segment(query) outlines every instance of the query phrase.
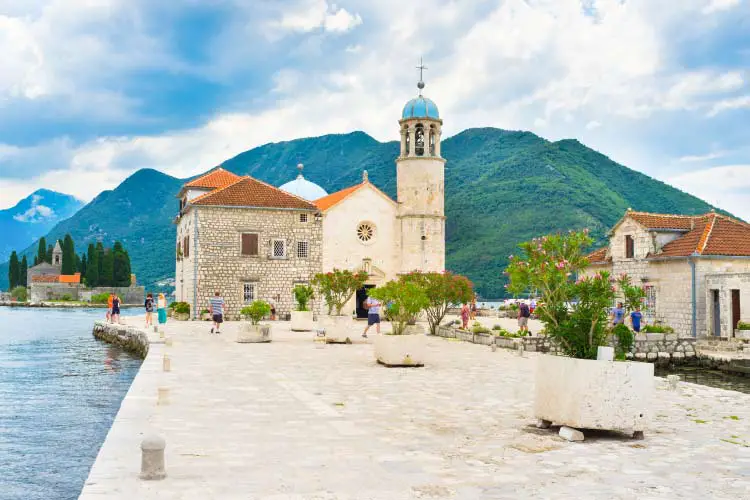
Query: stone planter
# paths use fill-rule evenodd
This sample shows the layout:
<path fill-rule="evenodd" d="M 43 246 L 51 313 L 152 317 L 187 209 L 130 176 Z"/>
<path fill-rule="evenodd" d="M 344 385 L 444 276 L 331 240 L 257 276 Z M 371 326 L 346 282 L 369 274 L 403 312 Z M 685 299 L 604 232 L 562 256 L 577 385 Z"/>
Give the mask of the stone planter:
<path fill-rule="evenodd" d="M 167 317 L 173 317 L 173 313 L 174 313 L 173 309 L 169 308 L 167 310 Z"/>
<path fill-rule="evenodd" d="M 314 328 L 313 314 L 312 311 L 291 311 L 291 331 L 312 331 Z"/>
<path fill-rule="evenodd" d="M 356 329 L 353 318 L 347 315 L 338 316 L 324 315 L 321 322 L 326 332 L 326 342 L 331 343 L 352 343 L 351 339 L 355 337 L 356 333 Z"/>
<path fill-rule="evenodd" d="M 212 317 L 210 313 L 201 313 L 200 318 L 203 321 L 208 321 L 212 320 Z"/>
<path fill-rule="evenodd" d="M 266 343 L 271 342 L 271 325 L 254 325 L 248 322 L 245 322 L 241 324 L 237 335 L 236 342 L 241 343 Z"/>
<path fill-rule="evenodd" d="M 173 312 L 172 314 L 172 318 L 178 321 L 187 321 L 191 318 L 189 313 L 181 313 Z"/>
<path fill-rule="evenodd" d="M 534 413 L 535 417 L 543 421 L 580 429 L 599 429 L 632 433 L 635 437 L 641 435 L 649 423 L 654 382 L 653 378 L 654 366 L 649 363 L 627 362 L 615 362 L 577 359 L 560 356 L 542 355 L 537 358 Z"/>
<path fill-rule="evenodd" d="M 389 367 L 419 367 L 424 366 L 426 350 L 426 337 L 421 331 L 410 326 L 403 335 L 397 335 L 387 334 L 374 336 L 374 352 L 377 362 Z"/>
<path fill-rule="evenodd" d="M 735 330 L 735 338 L 747 340 L 750 340 L 750 330 Z"/>

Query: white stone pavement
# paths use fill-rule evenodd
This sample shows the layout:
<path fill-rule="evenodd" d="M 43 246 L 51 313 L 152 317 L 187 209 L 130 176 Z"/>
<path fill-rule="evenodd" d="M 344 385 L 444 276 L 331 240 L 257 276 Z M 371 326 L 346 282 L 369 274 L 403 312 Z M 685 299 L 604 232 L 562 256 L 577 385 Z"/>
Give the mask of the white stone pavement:
<path fill-rule="evenodd" d="M 513 352 L 438 338 L 429 338 L 429 356 L 426 368 L 390 369 L 376 365 L 370 344 L 314 346 L 311 333 L 290 333 L 287 323 L 275 323 L 273 344 L 234 344 L 234 324 L 228 324 L 221 336 L 209 336 L 207 323 L 168 323 L 166 334 L 174 339 L 173 346 L 153 345 L 119 412 L 82 492 L 81 499 L 178 499 L 351 500 L 553 498 L 558 499 L 747 498 L 750 485 L 750 395 L 681 383 L 677 392 L 667 391 L 665 381 L 656 378 L 655 419 L 641 442 L 616 434 L 588 432 L 585 443 L 566 443 L 552 430 L 536 430 L 532 413 L 534 353 L 520 359 Z M 153 430 L 165 438 L 167 479 L 149 482 L 138 480 L 141 438 Z M 157 405 L 157 387 L 170 387 L 169 405 Z M 170 356 L 172 372 L 161 372 L 164 351 Z"/>

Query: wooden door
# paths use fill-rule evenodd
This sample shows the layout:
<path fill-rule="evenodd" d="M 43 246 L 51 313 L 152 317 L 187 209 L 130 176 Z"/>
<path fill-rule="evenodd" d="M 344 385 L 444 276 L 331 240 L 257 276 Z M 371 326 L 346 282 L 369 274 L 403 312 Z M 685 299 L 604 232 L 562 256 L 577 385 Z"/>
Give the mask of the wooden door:
<path fill-rule="evenodd" d="M 735 289 L 731 290 L 732 302 L 732 325 L 730 335 L 730 337 L 734 336 L 734 332 L 737 328 L 738 324 L 740 320 L 740 290 Z"/>
<path fill-rule="evenodd" d="M 721 336 L 720 303 L 720 299 L 719 290 L 712 290 L 713 296 L 713 332 L 712 332 L 714 336 Z"/>

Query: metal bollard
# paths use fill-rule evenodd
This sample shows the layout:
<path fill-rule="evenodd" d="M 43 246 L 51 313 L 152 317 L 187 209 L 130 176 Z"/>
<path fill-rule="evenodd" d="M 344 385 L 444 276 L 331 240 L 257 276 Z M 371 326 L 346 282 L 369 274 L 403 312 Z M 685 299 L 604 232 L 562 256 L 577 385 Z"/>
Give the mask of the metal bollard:
<path fill-rule="evenodd" d="M 676 390 L 679 382 L 681 378 L 677 375 L 668 375 L 667 377 L 667 381 L 669 390 Z"/>
<path fill-rule="evenodd" d="M 162 406 L 169 405 L 169 387 L 159 387 L 157 395 L 157 405 Z"/>
<path fill-rule="evenodd" d="M 150 436 L 143 439 L 141 443 L 142 457 L 140 478 L 143 480 L 160 480 L 166 477 L 164 456 L 164 452 L 166 444 L 164 439 L 158 436 Z"/>
<path fill-rule="evenodd" d="M 163 357 L 163 371 L 166 372 L 170 372 L 171 370 L 171 361 L 169 357 L 165 354 Z"/>

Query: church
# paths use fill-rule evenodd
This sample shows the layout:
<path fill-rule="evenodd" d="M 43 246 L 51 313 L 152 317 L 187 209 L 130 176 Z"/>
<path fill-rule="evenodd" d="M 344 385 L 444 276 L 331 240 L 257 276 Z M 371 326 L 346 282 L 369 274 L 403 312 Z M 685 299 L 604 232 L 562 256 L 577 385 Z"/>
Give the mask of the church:
<path fill-rule="evenodd" d="M 367 272 L 369 279 L 344 310 L 365 318 L 367 313 L 361 306 L 368 289 L 415 270 L 443 272 L 445 265 L 444 165 L 440 147 L 442 121 L 435 103 L 421 94 L 425 84 L 419 79 L 419 95 L 406 103 L 399 120 L 400 154 L 396 159 L 397 199 L 393 200 L 370 181 L 365 170 L 360 183 L 330 194 L 323 188 L 305 179 L 301 164 L 297 178 L 277 188 L 248 176 L 242 176 L 217 168 L 185 184 L 178 194 L 179 213 L 174 222 L 177 226 L 175 300 L 189 303 L 194 319 L 207 307 L 209 298 L 217 291 L 225 298 L 228 318 L 236 319 L 241 308 L 258 298 L 274 304 L 280 317 L 286 317 L 295 307 L 292 291 L 295 285 L 309 283 L 315 274 L 336 268 Z M 316 299 L 314 307 L 321 312 L 322 304 Z"/>

